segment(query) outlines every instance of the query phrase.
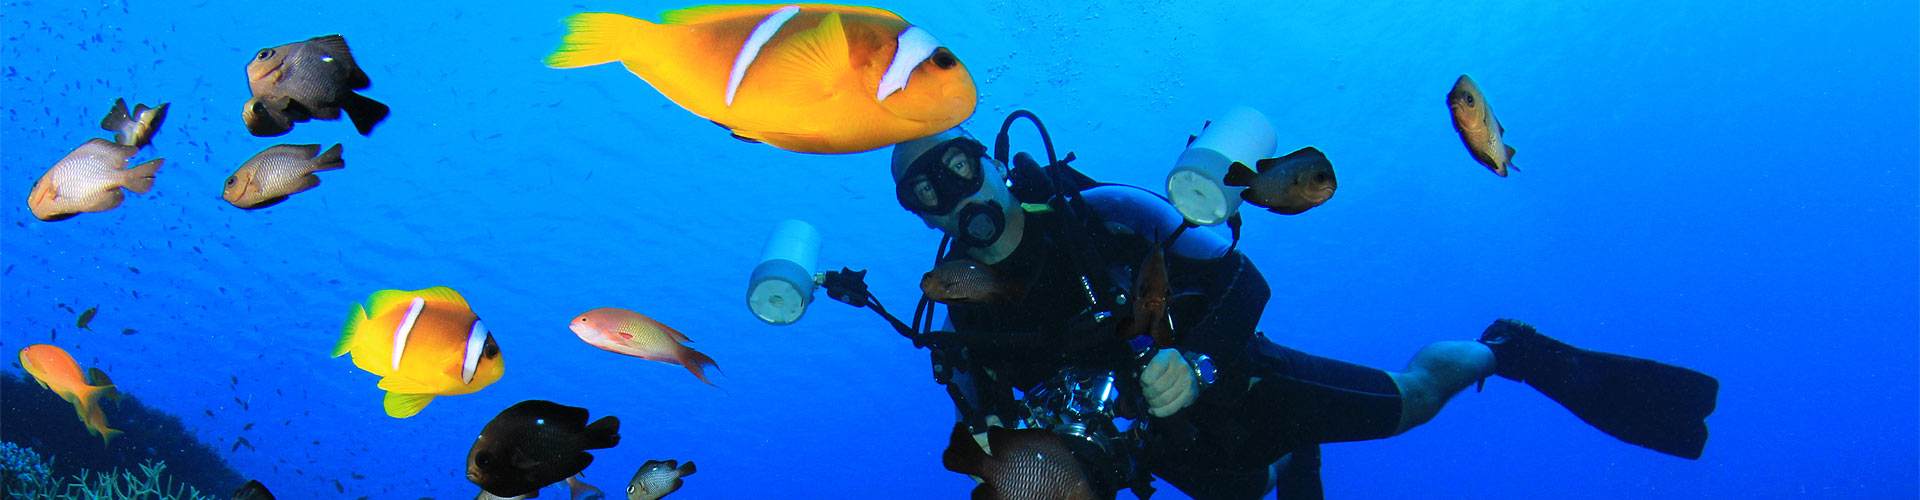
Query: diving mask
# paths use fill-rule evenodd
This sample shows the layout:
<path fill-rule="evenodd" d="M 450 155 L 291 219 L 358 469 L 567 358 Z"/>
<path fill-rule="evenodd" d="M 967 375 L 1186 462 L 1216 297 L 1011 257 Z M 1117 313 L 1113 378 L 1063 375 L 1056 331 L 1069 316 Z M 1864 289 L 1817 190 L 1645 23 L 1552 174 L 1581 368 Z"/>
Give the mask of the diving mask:
<path fill-rule="evenodd" d="M 947 214 L 980 191 L 986 176 L 981 162 L 986 149 L 978 142 L 963 137 L 945 141 L 919 157 L 902 172 L 896 185 L 897 200 L 903 208 L 920 215 L 933 216 Z"/>

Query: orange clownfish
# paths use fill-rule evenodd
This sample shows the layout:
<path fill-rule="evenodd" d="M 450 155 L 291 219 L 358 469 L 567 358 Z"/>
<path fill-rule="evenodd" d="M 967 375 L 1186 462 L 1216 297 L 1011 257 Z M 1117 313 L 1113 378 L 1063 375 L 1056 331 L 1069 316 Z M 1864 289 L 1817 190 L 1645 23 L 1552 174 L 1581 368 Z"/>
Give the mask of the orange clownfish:
<path fill-rule="evenodd" d="M 122 431 L 108 428 L 104 413 L 99 404 L 101 397 L 118 397 L 117 388 L 112 384 L 94 385 L 88 384 L 84 375 L 71 355 L 59 347 L 45 344 L 35 344 L 22 349 L 19 354 L 22 367 L 43 387 L 49 389 L 74 406 L 79 417 L 91 433 L 101 437 L 109 447 L 113 438 L 122 435 Z"/>
<path fill-rule="evenodd" d="M 408 418 L 420 412 L 435 396 L 469 394 L 480 390 L 501 378 L 504 367 L 500 351 L 491 334 L 461 296 L 449 287 L 435 287 L 416 291 L 384 290 L 373 293 L 365 306 L 355 304 L 332 355 L 336 357 L 350 353 L 356 367 L 382 377 L 377 386 L 387 392 L 383 404 L 386 413 L 393 418 Z"/>
<path fill-rule="evenodd" d="M 883 9 L 822 4 L 790 5 L 713 5 L 665 12 L 661 24 L 612 13 L 581 13 L 568 18 L 569 34 L 545 62 L 553 68 L 575 68 L 618 62 L 678 105 L 729 130 L 738 138 L 801 153 L 850 153 L 866 151 L 932 135 L 956 127 L 973 113 L 978 95 L 967 66 L 928 32 Z"/>

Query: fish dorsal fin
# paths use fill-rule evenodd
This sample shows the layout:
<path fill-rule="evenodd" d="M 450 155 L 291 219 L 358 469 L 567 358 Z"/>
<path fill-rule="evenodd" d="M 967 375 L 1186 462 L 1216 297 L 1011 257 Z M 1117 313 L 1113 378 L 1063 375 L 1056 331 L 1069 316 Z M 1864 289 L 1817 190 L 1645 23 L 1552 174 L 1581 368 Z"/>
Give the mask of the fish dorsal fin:
<path fill-rule="evenodd" d="M 397 308 L 405 308 L 418 295 L 417 291 L 395 290 L 381 290 L 373 293 L 369 298 L 365 311 L 368 317 L 378 316 Z"/>
<path fill-rule="evenodd" d="M 772 93 L 771 97 L 784 102 L 811 102 L 826 99 L 839 89 L 837 84 L 852 75 L 849 54 L 849 44 L 840 13 L 834 12 L 824 16 L 816 26 L 794 34 L 772 47 L 767 47 L 756 68 L 749 68 L 746 78 L 760 81 L 757 90 Z"/>
<path fill-rule="evenodd" d="M 1259 172 L 1264 173 L 1272 168 L 1295 161 L 1326 162 L 1326 157 L 1316 147 L 1308 146 L 1278 158 L 1264 159 L 1258 161 L 1256 167 Z"/>
<path fill-rule="evenodd" d="M 331 56 L 348 65 L 354 65 L 353 56 L 343 36 L 336 34 L 313 38 L 309 41 L 324 51 L 326 56 Z"/>
<path fill-rule="evenodd" d="M 687 25 L 708 23 L 737 18 L 762 18 L 773 11 L 786 7 L 782 5 L 706 5 L 666 11 L 661 14 L 662 24 Z"/>
<path fill-rule="evenodd" d="M 470 306 L 458 292 L 450 288 L 443 286 L 437 286 L 435 287 L 419 290 L 412 292 L 415 295 L 423 298 L 432 303 L 454 305 L 464 309 L 471 310 Z"/>
<path fill-rule="evenodd" d="M 290 153 L 303 155 L 303 158 L 311 158 L 317 155 L 320 150 L 319 144 L 302 144 L 300 145 L 275 145 L 273 149 L 278 149 Z"/>
<path fill-rule="evenodd" d="M 825 11 L 898 20 L 903 20 L 897 14 L 883 9 L 867 7 L 832 5 L 764 4 L 762 5 L 713 5 L 692 7 L 667 11 L 661 14 L 662 24 L 685 25 L 708 23 L 740 18 L 761 19 L 776 10 L 792 5 L 801 7 L 814 12 Z"/>
<path fill-rule="evenodd" d="M 1517 152 L 1514 147 L 1510 145 L 1506 145 L 1505 148 L 1507 159 L 1510 165 L 1512 160 Z"/>
<path fill-rule="evenodd" d="M 383 407 L 389 416 L 395 418 L 408 418 L 418 414 L 434 399 L 435 395 L 431 394 L 416 394 L 393 392 L 388 392 L 383 399 Z M 394 378 L 383 379 L 383 386 L 385 381 Z"/>

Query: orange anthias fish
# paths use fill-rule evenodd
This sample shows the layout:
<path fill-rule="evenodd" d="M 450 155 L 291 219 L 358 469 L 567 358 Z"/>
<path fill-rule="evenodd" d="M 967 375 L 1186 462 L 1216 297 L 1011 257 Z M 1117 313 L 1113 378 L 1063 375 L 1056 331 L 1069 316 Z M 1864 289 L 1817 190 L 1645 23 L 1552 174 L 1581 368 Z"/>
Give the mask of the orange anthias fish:
<path fill-rule="evenodd" d="M 435 396 L 469 394 L 480 390 L 501 378 L 505 366 L 500 351 L 491 334 L 461 296 L 449 287 L 435 287 L 416 291 L 386 290 L 375 292 L 364 306 L 356 303 L 332 353 L 335 357 L 351 353 L 355 367 L 382 377 L 377 387 L 388 392 L 383 401 L 385 412 L 394 418 L 408 418 L 420 412 Z"/>
<path fill-rule="evenodd" d="M 675 103 L 732 131 L 736 137 L 802 153 L 851 153 L 871 150 L 949 130 L 973 114 L 978 95 L 967 67 L 925 29 L 910 24 L 892 12 L 876 8 L 818 4 L 791 5 L 713 5 L 665 12 L 661 24 L 612 13 L 581 13 L 568 18 L 569 31 L 560 48 L 545 60 L 553 68 L 575 68 L 619 62 Z"/>
<path fill-rule="evenodd" d="M 704 367 L 718 368 L 712 358 L 682 344 L 692 342 L 687 336 L 674 329 L 638 313 L 618 308 L 599 308 L 580 314 L 569 324 L 570 329 L 585 342 L 604 350 L 648 360 L 681 365 L 702 381 L 712 385 L 704 373 Z"/>
<path fill-rule="evenodd" d="M 55 345 L 35 344 L 20 350 L 20 361 L 23 368 L 43 387 L 49 389 L 74 406 L 79 417 L 92 433 L 101 437 L 107 445 L 123 431 L 108 428 L 104 413 L 99 404 L 100 398 L 118 395 L 114 385 L 88 385 L 76 361 L 68 353 Z"/>

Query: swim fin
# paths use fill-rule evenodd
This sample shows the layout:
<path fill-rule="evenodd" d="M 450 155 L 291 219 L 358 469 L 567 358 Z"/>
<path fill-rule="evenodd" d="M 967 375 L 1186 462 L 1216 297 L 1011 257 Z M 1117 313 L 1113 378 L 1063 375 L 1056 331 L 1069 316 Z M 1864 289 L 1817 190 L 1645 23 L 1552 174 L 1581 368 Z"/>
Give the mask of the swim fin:
<path fill-rule="evenodd" d="M 1709 435 L 1704 419 L 1715 410 L 1719 381 L 1703 373 L 1649 360 L 1577 348 L 1538 333 L 1532 326 L 1502 318 L 1485 329 L 1480 341 L 1494 351 L 1497 375 L 1527 384 L 1557 402 L 1594 427 L 1623 441 L 1682 458 L 1699 459 Z"/>

